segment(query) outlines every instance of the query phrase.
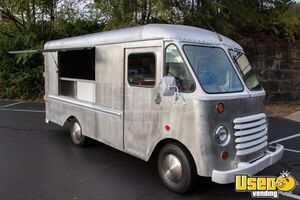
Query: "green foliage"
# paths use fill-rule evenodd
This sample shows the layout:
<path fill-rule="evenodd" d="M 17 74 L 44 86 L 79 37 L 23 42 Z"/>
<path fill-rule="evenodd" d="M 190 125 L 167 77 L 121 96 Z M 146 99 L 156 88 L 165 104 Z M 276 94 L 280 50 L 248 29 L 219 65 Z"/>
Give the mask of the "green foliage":
<path fill-rule="evenodd" d="M 29 100 L 41 99 L 44 93 L 43 64 L 43 56 L 40 54 L 23 54 L 11 55 L 6 52 L 13 50 L 38 49 L 43 48 L 44 43 L 49 40 L 74 36 L 100 31 L 103 27 L 99 21 L 91 18 L 86 18 L 81 16 L 78 10 L 74 7 L 74 3 L 78 3 L 79 0 L 69 1 L 62 6 L 58 7 L 59 0 L 24 0 L 20 1 L 16 0 L 0 0 L 0 13 L 5 18 L 0 23 L 0 98 L 11 99 L 22 99 Z"/>
<path fill-rule="evenodd" d="M 296 4 L 291 6 L 290 9 L 288 9 L 278 13 L 278 17 L 273 20 L 272 28 L 274 32 L 277 36 L 282 37 L 290 41 L 292 41 L 300 37 L 300 5 Z"/>
<path fill-rule="evenodd" d="M 18 70 L 20 71 L 15 72 L 13 76 L 7 71 L 1 71 L 0 74 L 0 83 L 1 85 L 0 90 L 1 88 L 0 98 L 4 98 L 5 99 L 9 98 L 18 99 L 28 99 L 32 100 L 37 99 L 42 99 L 44 89 L 43 88 L 43 79 L 42 74 L 43 70 L 42 66 L 40 66 L 35 68 L 23 70 Z"/>
<path fill-rule="evenodd" d="M 152 23 L 159 23 L 182 24 L 200 27 L 208 29 L 212 27 L 218 32 L 230 37 L 246 41 L 255 39 L 257 35 L 264 35 L 274 37 L 280 40 L 291 42 L 300 38 L 300 5 L 295 3 L 291 0 L 171 0 L 95 0 L 82 10 L 83 0 L 0 0 L 0 13 L 4 19 L 0 24 L 0 98 L 40 99 L 43 95 L 43 57 L 39 54 L 29 54 L 11 55 L 6 52 L 12 50 L 37 49 L 42 48 L 46 41 L 55 39 L 68 37 L 106 30 L 116 29 Z"/>
<path fill-rule="evenodd" d="M 105 23 L 105 29 L 108 30 L 145 24 L 150 23 L 161 23 L 182 24 L 200 27 L 208 29 L 212 27 L 219 32 L 230 37 L 247 38 L 255 37 L 259 33 L 272 35 L 290 41 L 296 39 L 299 34 L 299 5 L 297 5 L 291 0 L 201 0 L 121 0 L 97 0 L 97 6 Z"/>

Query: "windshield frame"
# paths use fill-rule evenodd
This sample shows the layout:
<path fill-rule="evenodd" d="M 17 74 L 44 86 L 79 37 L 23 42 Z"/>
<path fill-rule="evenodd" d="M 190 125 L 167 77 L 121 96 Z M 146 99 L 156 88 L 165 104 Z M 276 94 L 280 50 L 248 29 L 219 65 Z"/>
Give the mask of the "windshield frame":
<path fill-rule="evenodd" d="M 194 84 L 193 89 L 194 90 L 188 91 L 179 91 L 179 93 L 187 94 L 191 94 L 195 92 L 197 87 L 197 82 L 194 77 L 193 74 L 194 73 L 193 69 L 189 69 L 188 63 L 185 60 L 185 54 L 181 52 L 181 46 L 180 46 L 173 42 L 170 42 L 164 46 L 163 53 L 164 54 L 163 59 L 163 64 L 162 75 L 165 76 L 166 64 L 167 64 L 166 60 L 167 52 L 166 52 L 168 47 L 172 45 L 174 45 L 178 52 L 185 66 L 187 71 L 190 75 L 192 79 Z"/>
<path fill-rule="evenodd" d="M 185 57 L 189 64 L 202 90 L 207 94 L 213 94 L 211 95 L 218 94 L 222 94 L 222 95 L 238 93 L 243 93 L 245 90 L 244 81 L 243 81 L 241 76 L 240 73 L 235 65 L 234 61 L 233 60 L 226 50 L 223 47 L 219 46 L 214 46 L 198 44 L 192 44 L 186 43 L 181 46 L 183 52 Z M 185 46 L 192 46 L 201 47 L 212 48 L 216 48 L 220 49 L 225 53 L 226 57 L 228 60 L 239 81 L 242 88 L 242 89 L 237 91 L 221 92 L 210 92 L 206 91 L 202 84 L 202 83 L 190 61 L 184 49 Z"/>
<path fill-rule="evenodd" d="M 262 85 L 257 77 L 255 72 L 254 71 L 254 70 L 249 61 L 245 53 L 245 52 L 237 50 L 238 49 L 228 49 L 228 53 L 233 62 L 239 73 L 244 83 L 248 90 L 252 92 L 256 92 L 263 91 L 263 89 Z M 255 75 L 256 80 L 258 81 L 258 85 L 257 86 L 253 88 L 251 88 L 247 85 L 245 76 L 242 71 L 239 64 L 238 65 L 237 59 L 236 59 L 232 56 L 230 52 L 233 52 L 240 53 L 240 54 L 245 56 L 249 64 L 251 73 Z M 259 86 L 259 88 L 255 88 L 258 86 Z"/>

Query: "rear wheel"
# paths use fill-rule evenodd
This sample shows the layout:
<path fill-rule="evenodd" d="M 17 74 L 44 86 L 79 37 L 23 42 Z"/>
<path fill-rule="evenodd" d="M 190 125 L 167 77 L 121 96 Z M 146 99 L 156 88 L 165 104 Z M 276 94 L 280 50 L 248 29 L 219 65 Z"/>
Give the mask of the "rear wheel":
<path fill-rule="evenodd" d="M 70 129 L 70 135 L 72 140 L 75 145 L 82 147 L 87 144 L 87 137 L 82 134 L 82 130 L 81 126 L 79 122 L 76 118 L 75 118 L 71 120 Z"/>
<path fill-rule="evenodd" d="M 184 193 L 192 189 L 196 175 L 197 177 L 194 163 L 189 153 L 184 146 L 178 143 L 171 143 L 164 146 L 161 150 L 158 157 L 158 170 L 160 177 L 163 182 L 167 187 L 169 189 L 177 193 Z"/>

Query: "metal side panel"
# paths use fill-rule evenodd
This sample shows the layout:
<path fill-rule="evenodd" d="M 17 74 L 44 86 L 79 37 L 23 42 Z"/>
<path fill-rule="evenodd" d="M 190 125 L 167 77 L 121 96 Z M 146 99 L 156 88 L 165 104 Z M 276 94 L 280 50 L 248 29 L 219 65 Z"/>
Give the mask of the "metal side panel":
<path fill-rule="evenodd" d="M 112 44 L 110 45 L 104 45 L 96 47 L 96 70 L 95 101 L 95 106 L 108 109 L 123 112 L 123 91 L 124 63 L 123 44 Z M 98 130 L 97 134 L 99 134 L 98 138 L 111 146 L 116 147 L 119 149 L 123 149 L 123 120 L 122 116 L 118 118 L 112 118 L 107 115 L 97 115 L 96 122 L 93 124 Z"/>
<path fill-rule="evenodd" d="M 57 56 L 57 52 L 50 52 L 48 53 L 44 53 L 45 61 L 45 65 L 46 69 L 45 71 L 46 75 L 48 78 L 48 85 L 44 85 L 47 87 L 47 95 L 58 95 L 59 84 L 58 83 L 58 75 L 57 70 L 58 72 L 58 65 L 57 67 L 58 61 Z"/>
<path fill-rule="evenodd" d="M 58 82 L 58 76 L 57 69 L 58 71 L 57 62 L 57 52 L 53 52 L 49 53 L 44 53 L 44 68 L 45 88 L 45 93 L 44 100 L 45 98 L 46 116 L 46 122 L 48 123 L 50 119 L 49 112 L 50 114 L 49 107 L 49 103 L 47 100 L 49 95 L 58 95 L 58 87 L 59 89 Z"/>
<path fill-rule="evenodd" d="M 96 106 L 83 102 L 64 97 L 58 97 L 50 96 L 48 101 L 49 103 L 49 120 L 58 124 L 63 125 L 70 116 L 76 117 L 81 125 L 84 135 L 104 143 L 121 150 L 123 149 L 123 139 L 122 134 L 123 130 L 123 126 L 122 111 L 115 111 L 107 108 Z"/>
<path fill-rule="evenodd" d="M 95 102 L 95 83 L 86 82 L 78 81 L 77 84 L 77 98 L 81 100 L 93 103 Z"/>
<path fill-rule="evenodd" d="M 48 93 L 49 87 L 49 59 L 47 55 L 47 54 L 42 55 L 44 56 L 44 70 L 43 72 L 45 92 L 44 98 L 45 102 L 45 109 L 46 113 L 45 120 L 47 124 L 49 121 L 49 107 L 47 99 L 48 95 L 49 91 Z"/>
<path fill-rule="evenodd" d="M 96 96 L 95 94 L 96 105 L 107 107 L 113 109 L 123 110 L 123 91 L 124 63 L 123 44 L 114 44 L 110 45 L 96 46 Z"/>
<path fill-rule="evenodd" d="M 174 103 L 174 97 L 166 97 L 162 98 L 162 102 L 160 104 L 160 110 L 163 111 L 158 119 L 160 121 L 159 126 L 160 130 L 156 137 L 157 141 L 167 138 L 175 139 L 183 144 L 190 152 L 194 159 L 199 176 L 211 176 L 213 169 L 224 170 L 232 169 L 235 156 L 234 140 L 231 140 L 227 146 L 220 146 L 215 139 L 214 132 L 218 126 L 223 125 L 227 127 L 232 138 L 234 138 L 231 126 L 234 116 L 239 116 L 241 104 L 239 99 L 231 100 L 224 100 L 221 102 L 225 104 L 225 109 L 223 113 L 218 113 L 216 110 L 216 105 L 221 101 L 205 101 L 187 98 L 183 93 L 185 101 L 180 100 Z M 229 152 L 229 156 L 225 161 L 221 157 L 222 150 Z M 171 127 L 169 132 L 164 129 L 167 123 Z"/>

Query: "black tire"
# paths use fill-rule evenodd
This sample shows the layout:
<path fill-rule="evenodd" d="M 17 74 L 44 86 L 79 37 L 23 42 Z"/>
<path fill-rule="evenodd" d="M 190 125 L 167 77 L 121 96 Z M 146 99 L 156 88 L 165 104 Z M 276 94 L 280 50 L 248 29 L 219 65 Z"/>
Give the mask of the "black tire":
<path fill-rule="evenodd" d="M 70 136 L 72 140 L 72 141 L 76 146 L 83 147 L 87 144 L 87 137 L 83 135 L 81 126 L 79 122 L 76 118 L 75 118 L 71 120 L 70 127 L 69 132 L 70 130 Z"/>
<path fill-rule="evenodd" d="M 185 147 L 179 143 L 169 143 L 164 146 L 161 150 L 158 157 L 158 171 L 161 179 L 168 189 L 174 192 L 179 193 L 183 193 L 193 190 L 194 183 L 197 175 L 195 165 L 191 155 Z M 167 163 L 177 163 L 180 162 L 181 170 L 176 170 L 176 166 L 175 168 L 168 166 L 166 168 Z M 175 162 L 169 162 L 174 160 L 175 158 Z M 174 174 L 173 175 L 172 170 L 174 170 Z M 183 173 L 178 173 L 180 171 Z"/>

